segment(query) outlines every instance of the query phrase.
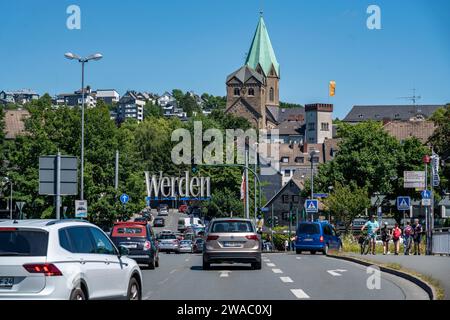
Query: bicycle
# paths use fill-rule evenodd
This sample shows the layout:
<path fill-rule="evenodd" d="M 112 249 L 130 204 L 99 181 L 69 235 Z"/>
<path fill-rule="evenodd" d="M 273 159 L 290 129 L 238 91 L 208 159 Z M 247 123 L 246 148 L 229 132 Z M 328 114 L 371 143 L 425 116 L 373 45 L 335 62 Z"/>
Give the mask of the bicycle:
<path fill-rule="evenodd" d="M 362 234 L 359 238 L 358 241 L 360 245 L 360 251 L 361 255 L 367 255 L 370 249 L 370 237 L 365 233 L 366 234 Z"/>

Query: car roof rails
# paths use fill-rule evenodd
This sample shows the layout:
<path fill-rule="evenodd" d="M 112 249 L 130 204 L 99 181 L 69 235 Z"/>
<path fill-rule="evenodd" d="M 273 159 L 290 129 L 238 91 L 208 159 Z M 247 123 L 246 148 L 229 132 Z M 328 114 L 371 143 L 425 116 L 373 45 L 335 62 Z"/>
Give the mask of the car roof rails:
<path fill-rule="evenodd" d="M 54 220 L 50 221 L 45 225 L 48 226 L 55 225 L 60 223 L 75 222 L 82 222 L 89 223 L 89 221 L 81 219 L 63 219 L 59 220 Z"/>

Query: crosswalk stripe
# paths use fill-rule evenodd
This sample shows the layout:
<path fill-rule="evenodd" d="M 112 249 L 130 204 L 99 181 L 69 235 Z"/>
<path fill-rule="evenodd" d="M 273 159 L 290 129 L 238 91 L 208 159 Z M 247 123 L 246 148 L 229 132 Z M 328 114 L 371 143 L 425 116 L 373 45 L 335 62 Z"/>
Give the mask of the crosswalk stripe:
<path fill-rule="evenodd" d="M 310 297 L 301 289 L 291 289 L 291 292 L 299 299 L 309 299 Z"/>

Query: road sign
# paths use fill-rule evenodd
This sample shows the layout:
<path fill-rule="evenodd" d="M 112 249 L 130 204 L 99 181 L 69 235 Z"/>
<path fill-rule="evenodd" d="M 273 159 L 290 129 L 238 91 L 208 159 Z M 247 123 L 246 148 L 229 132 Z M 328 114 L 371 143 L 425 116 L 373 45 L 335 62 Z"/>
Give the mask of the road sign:
<path fill-rule="evenodd" d="M 263 208 L 261 208 L 261 212 L 269 212 L 269 208 L 265 207 Z"/>
<path fill-rule="evenodd" d="M 39 195 L 57 195 L 57 182 L 56 184 L 57 176 L 57 156 L 43 156 L 39 158 Z M 77 157 L 67 156 L 61 156 L 60 175 L 60 195 L 74 195 L 78 194 L 78 186 L 77 182 L 78 176 L 78 161 Z"/>
<path fill-rule="evenodd" d="M 402 196 L 397 198 L 397 208 L 399 211 L 403 211 L 410 210 L 411 202 L 411 198 L 409 197 L 404 197 Z"/>
<path fill-rule="evenodd" d="M 306 200 L 305 207 L 307 213 L 317 213 L 318 211 L 318 200 Z"/>
<path fill-rule="evenodd" d="M 21 212 L 25 204 L 25 202 L 16 202 L 16 204 L 20 212 Z"/>
<path fill-rule="evenodd" d="M 421 193 L 422 199 L 431 199 L 431 192 L 428 190 L 423 190 Z"/>
<path fill-rule="evenodd" d="M 88 213 L 87 206 L 87 201 L 85 200 L 76 200 L 75 203 L 75 218 L 87 218 Z"/>
<path fill-rule="evenodd" d="M 433 175 L 433 187 L 439 187 L 440 183 L 440 177 L 438 173 L 434 174 Z"/>
<path fill-rule="evenodd" d="M 127 194 L 123 194 L 120 196 L 120 200 L 122 204 L 127 204 L 129 201 L 129 196 Z"/>
<path fill-rule="evenodd" d="M 431 206 L 431 199 L 422 199 L 422 206 Z"/>
<path fill-rule="evenodd" d="M 329 195 L 325 193 L 316 193 L 312 195 L 314 196 L 312 197 L 317 198 L 327 198 Z"/>
<path fill-rule="evenodd" d="M 417 189 L 415 188 L 424 189 L 425 187 L 425 171 L 404 171 L 404 188 L 410 188 Z"/>

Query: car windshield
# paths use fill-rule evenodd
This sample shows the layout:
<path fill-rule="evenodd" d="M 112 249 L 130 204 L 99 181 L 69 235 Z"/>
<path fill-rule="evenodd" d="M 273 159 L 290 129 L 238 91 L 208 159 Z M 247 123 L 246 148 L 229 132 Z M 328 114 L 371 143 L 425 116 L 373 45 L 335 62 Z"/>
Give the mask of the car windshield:
<path fill-rule="evenodd" d="M 0 228 L 0 256 L 46 256 L 48 243 L 48 232 L 37 230 L 23 230 L 15 228 Z"/>
<path fill-rule="evenodd" d="M 297 234 L 318 234 L 320 233 L 320 229 L 318 224 L 300 224 L 297 231 Z"/>
<path fill-rule="evenodd" d="M 159 239 L 164 240 L 172 239 L 176 239 L 176 236 L 173 234 L 164 234 L 160 235 Z"/>
<path fill-rule="evenodd" d="M 211 230 L 212 233 L 235 233 L 254 232 L 254 230 L 252 224 L 248 221 L 236 221 L 230 220 L 228 221 L 218 221 L 213 223 Z"/>

